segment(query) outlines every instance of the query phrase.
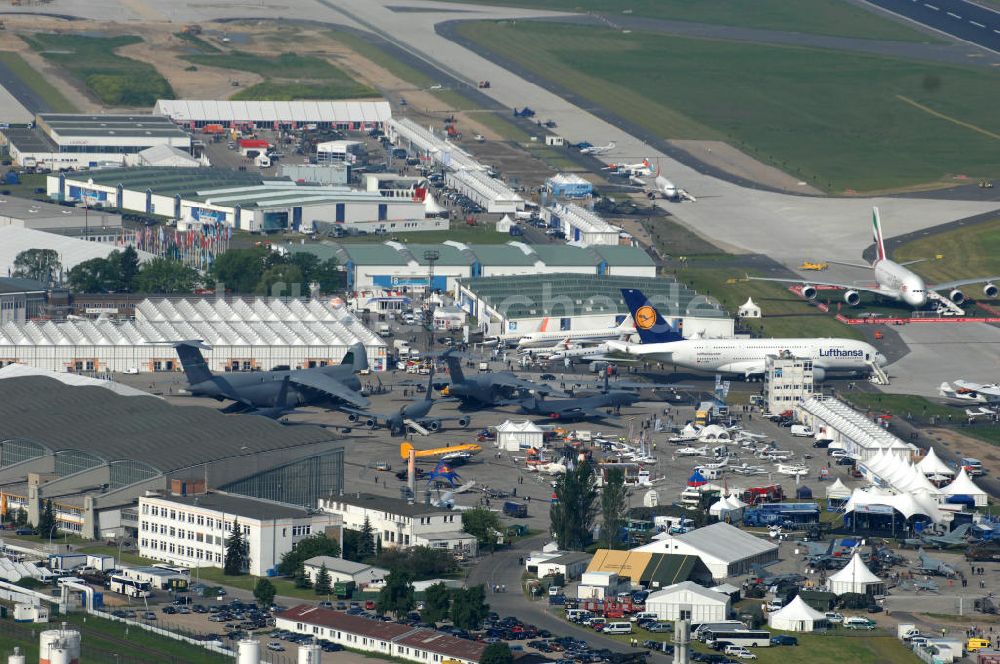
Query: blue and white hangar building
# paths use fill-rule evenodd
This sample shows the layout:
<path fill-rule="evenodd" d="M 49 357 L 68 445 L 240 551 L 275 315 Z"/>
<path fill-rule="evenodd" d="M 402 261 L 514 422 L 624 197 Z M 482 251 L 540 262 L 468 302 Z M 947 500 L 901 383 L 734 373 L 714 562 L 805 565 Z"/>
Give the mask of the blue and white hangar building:
<path fill-rule="evenodd" d="M 386 197 L 379 192 L 358 191 L 342 186 L 300 184 L 288 178 L 265 178 L 256 173 L 204 168 L 151 168 L 106 169 L 75 173 L 61 173 L 47 177 L 47 194 L 57 201 L 86 201 L 89 205 L 109 207 L 173 219 L 222 224 L 250 232 L 287 230 L 311 232 L 315 222 L 339 223 L 372 233 L 446 229 L 449 221 L 438 218 L 427 219 L 425 202 L 410 199 Z"/>

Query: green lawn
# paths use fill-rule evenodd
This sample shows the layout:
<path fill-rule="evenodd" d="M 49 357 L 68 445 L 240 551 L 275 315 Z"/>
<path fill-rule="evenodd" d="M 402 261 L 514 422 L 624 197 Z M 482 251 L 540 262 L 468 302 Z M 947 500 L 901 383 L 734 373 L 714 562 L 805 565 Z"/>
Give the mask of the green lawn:
<path fill-rule="evenodd" d="M 197 35 L 185 32 L 174 33 L 174 36 L 189 43 L 203 53 L 221 53 L 222 50 Z"/>
<path fill-rule="evenodd" d="M 1000 218 L 931 235 L 902 245 L 893 252 L 893 258 L 901 261 L 905 260 L 928 259 L 911 267 L 931 282 L 939 282 L 979 276 L 1000 275 Z M 973 285 L 968 291 L 975 297 L 981 293 Z"/>
<path fill-rule="evenodd" d="M 881 412 L 904 418 L 909 422 L 917 426 L 938 426 L 950 429 L 958 433 L 991 443 L 1000 445 L 1000 427 L 984 423 L 978 423 L 972 426 L 965 426 L 965 417 L 963 409 L 950 407 L 936 403 L 920 396 L 895 394 L 848 391 L 839 394 L 859 410 L 871 410 L 875 412 Z"/>
<path fill-rule="evenodd" d="M 225 576 L 222 569 L 212 567 L 192 570 L 191 575 L 192 580 L 197 579 L 203 583 L 223 585 L 252 592 L 257 582 L 259 577 L 247 575 L 239 576 Z M 317 596 L 313 590 L 296 588 L 291 580 L 280 578 L 269 578 L 277 590 L 277 595 L 297 598 L 314 601 L 327 598 L 324 596 Z"/>
<path fill-rule="evenodd" d="M 74 113 L 78 110 L 68 101 L 58 89 L 47 81 L 36 71 L 17 53 L 0 51 L 0 60 L 21 82 L 29 87 L 43 101 L 49 106 L 51 112 L 62 113 Z"/>
<path fill-rule="evenodd" d="M 753 332 L 769 337 L 836 337 L 856 339 L 864 338 L 860 330 L 840 323 L 835 318 L 833 313 L 824 313 L 780 284 L 764 282 L 750 282 L 743 280 L 746 270 L 739 268 L 727 269 L 724 265 L 726 255 L 717 255 L 713 260 L 723 261 L 721 265 L 701 266 L 683 267 L 676 268 L 676 278 L 703 295 L 714 297 L 728 312 L 733 313 L 750 297 L 761 307 L 764 316 L 749 323 Z"/>
<path fill-rule="evenodd" d="M 579 96 L 582 102 L 603 106 L 661 138 L 723 140 L 757 158 L 829 192 L 868 191 L 953 182 L 954 176 L 988 177 L 1000 174 L 1000 163 L 994 109 L 1000 106 L 1000 90 L 994 72 L 810 48 L 679 38 L 640 32 L 625 34 L 607 29 L 545 22 L 469 22 L 458 27 L 461 34 L 487 52 L 492 51 Z"/>
<path fill-rule="evenodd" d="M 537 9 L 604 13 L 613 21 L 616 15 L 623 15 L 626 11 L 637 16 L 715 24 L 874 39 L 932 42 L 934 38 L 876 14 L 838 0 L 699 0 L 632 0 L 625 2 L 618 0 L 470 0 L 477 4 L 527 7 Z"/>
<path fill-rule="evenodd" d="M 115 49 L 144 41 L 139 36 L 95 37 L 67 34 L 40 33 L 22 37 L 30 46 L 49 60 L 65 69 L 77 78 L 103 103 L 110 106 L 150 107 L 158 98 L 174 98 L 174 93 L 166 79 L 150 64 L 117 55 Z"/>
<path fill-rule="evenodd" d="M 352 32 L 337 30 L 331 30 L 330 34 L 334 40 L 342 43 L 368 60 L 385 69 L 395 76 L 411 84 L 417 88 L 427 88 L 436 83 L 433 79 L 419 70 L 396 58 L 375 44 Z"/>

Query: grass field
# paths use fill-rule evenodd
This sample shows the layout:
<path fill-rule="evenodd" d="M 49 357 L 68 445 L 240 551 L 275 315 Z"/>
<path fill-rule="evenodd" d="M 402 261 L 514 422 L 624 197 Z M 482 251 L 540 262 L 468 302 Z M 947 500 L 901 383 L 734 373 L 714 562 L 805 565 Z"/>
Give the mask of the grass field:
<path fill-rule="evenodd" d="M 174 33 L 174 36 L 189 43 L 203 53 L 221 53 L 222 50 L 200 37 L 194 34 L 185 32 Z"/>
<path fill-rule="evenodd" d="M 24 84 L 30 87 L 35 94 L 50 107 L 52 112 L 61 113 L 74 113 L 78 110 L 64 97 L 60 91 L 41 76 L 17 53 L 2 51 L 0 55 L 0 61 Z"/>
<path fill-rule="evenodd" d="M 857 409 L 881 412 L 904 418 L 911 423 L 920 426 L 937 426 L 953 430 L 961 434 L 993 444 L 1000 444 L 1000 428 L 986 423 L 978 423 L 972 426 L 964 426 L 965 417 L 962 409 L 944 406 L 919 396 L 848 391 L 840 394 Z"/>
<path fill-rule="evenodd" d="M 472 0 L 473 3 L 502 6 L 513 6 L 564 11 L 604 13 L 614 21 L 614 15 L 623 15 L 626 10 L 633 15 L 664 19 L 716 24 L 873 39 L 913 41 L 935 41 L 934 38 L 893 21 L 838 0 L 753 0 L 714 0 L 710 2 L 685 0 L 633 0 L 624 4 L 617 0 Z"/>
<path fill-rule="evenodd" d="M 887 190 L 929 183 L 952 183 L 953 176 L 988 177 L 1000 174 L 1000 135 L 990 131 L 1000 96 L 993 72 L 808 48 L 679 38 L 636 32 L 627 35 L 605 29 L 545 22 L 473 22 L 460 25 L 460 33 L 483 49 L 494 52 L 598 106 L 603 106 L 661 138 L 723 140 L 757 158 L 830 192 Z"/>
<path fill-rule="evenodd" d="M 174 93 L 168 82 L 152 65 L 116 54 L 115 49 L 143 41 L 138 36 L 95 37 L 67 34 L 40 33 L 22 37 L 32 48 L 39 52 L 47 59 L 60 66 L 77 78 L 104 104 L 111 106 L 151 107 L 158 98 L 174 98 Z"/>
<path fill-rule="evenodd" d="M 342 70 L 322 58 L 286 53 L 270 57 L 235 50 L 224 54 L 195 54 L 184 56 L 186 60 L 198 65 L 251 72 L 264 77 L 265 81 L 237 93 L 231 98 L 237 100 L 268 100 L 285 101 L 301 99 L 346 99 L 372 97 L 377 96 L 377 92 L 355 80 Z"/>
<path fill-rule="evenodd" d="M 417 88 L 427 88 L 436 83 L 431 77 L 404 62 L 390 55 L 383 49 L 351 32 L 338 30 L 333 30 L 329 33 L 336 41 L 340 42 L 366 59 L 385 69 L 395 76 L 411 84 Z"/>
<path fill-rule="evenodd" d="M 764 316 L 748 324 L 753 332 L 768 337 L 836 337 L 856 339 L 864 338 L 860 331 L 837 321 L 832 313 L 824 313 L 779 284 L 763 282 L 750 282 L 742 280 L 746 271 L 740 268 L 725 269 L 725 261 L 733 258 L 721 254 L 716 256 L 702 257 L 693 261 L 691 266 L 676 269 L 676 278 L 703 295 L 715 298 L 729 313 L 734 313 L 750 296 L 761 308 Z M 705 262 L 705 258 L 710 258 L 712 265 L 698 265 Z"/>
<path fill-rule="evenodd" d="M 129 664 L 178 664 L 213 664 L 233 661 L 232 657 L 210 652 L 187 643 L 159 636 L 134 627 L 126 629 L 123 624 L 80 614 L 71 614 L 64 616 L 59 616 L 59 620 L 69 623 L 69 627 L 80 630 L 82 635 L 81 661 L 93 662 Z M 20 647 L 28 661 L 39 661 L 38 633 L 46 629 L 53 629 L 55 625 L 33 625 L 15 624 L 5 621 L 0 626 L 0 652 L 9 653 L 15 645 Z"/>
<path fill-rule="evenodd" d="M 1000 218 L 959 228 L 912 241 L 898 247 L 893 253 L 893 259 L 900 260 L 928 259 L 910 268 L 933 283 L 980 276 L 1000 275 Z"/>

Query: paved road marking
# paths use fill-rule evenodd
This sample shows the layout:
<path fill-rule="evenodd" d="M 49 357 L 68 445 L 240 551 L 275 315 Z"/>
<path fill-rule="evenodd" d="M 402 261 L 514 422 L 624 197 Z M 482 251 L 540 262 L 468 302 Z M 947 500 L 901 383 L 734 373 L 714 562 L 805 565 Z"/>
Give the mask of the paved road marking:
<path fill-rule="evenodd" d="M 995 133 L 972 124 L 954 118 L 934 110 L 907 97 L 900 95 L 896 95 L 896 98 L 916 108 L 934 116 L 945 120 L 959 126 L 967 128 L 1000 141 L 1000 134 Z"/>
<path fill-rule="evenodd" d="M 981 28 L 985 28 L 986 26 L 982 24 L 975 21 L 970 20 L 969 23 L 977 27 Z"/>
<path fill-rule="evenodd" d="M 996 29 L 994 29 L 993 32 L 997 34 L 1000 34 L 1000 30 Z"/>
<path fill-rule="evenodd" d="M 939 8 L 935 6 L 930 4 L 924 3 L 924 6 L 930 9 L 937 11 L 939 10 Z"/>
<path fill-rule="evenodd" d="M 956 19 L 961 19 L 963 18 L 959 15 L 952 12 L 947 12 L 948 16 L 949 16 Z"/>

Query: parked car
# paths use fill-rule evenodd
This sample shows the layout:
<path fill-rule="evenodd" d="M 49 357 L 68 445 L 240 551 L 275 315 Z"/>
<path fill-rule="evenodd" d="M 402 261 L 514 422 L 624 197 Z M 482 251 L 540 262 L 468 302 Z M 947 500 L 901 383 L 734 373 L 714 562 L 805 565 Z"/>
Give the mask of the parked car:
<path fill-rule="evenodd" d="M 775 635 L 770 640 L 772 645 L 778 645 L 795 646 L 799 644 L 796 637 L 789 636 L 785 635 Z"/>
<path fill-rule="evenodd" d="M 276 641 L 271 641 L 267 643 L 267 649 L 272 651 L 279 652 L 283 652 L 287 649 L 280 643 Z"/>
<path fill-rule="evenodd" d="M 655 633 L 667 633 L 672 632 L 673 628 L 671 624 L 663 622 L 655 622 L 645 627 L 647 631 Z"/>
<path fill-rule="evenodd" d="M 732 656 L 741 659 L 754 660 L 758 659 L 756 655 L 742 646 L 731 645 L 726 648 L 724 652 L 726 656 Z"/>

